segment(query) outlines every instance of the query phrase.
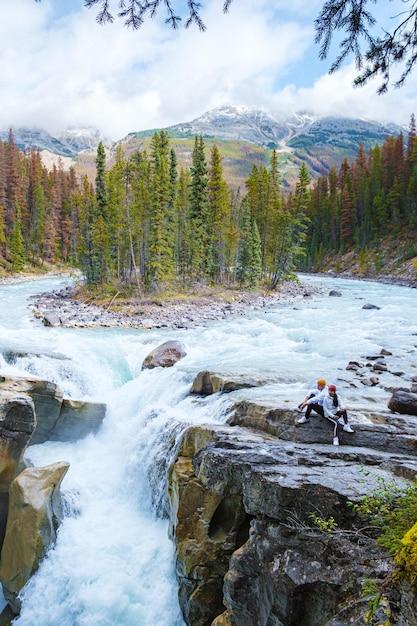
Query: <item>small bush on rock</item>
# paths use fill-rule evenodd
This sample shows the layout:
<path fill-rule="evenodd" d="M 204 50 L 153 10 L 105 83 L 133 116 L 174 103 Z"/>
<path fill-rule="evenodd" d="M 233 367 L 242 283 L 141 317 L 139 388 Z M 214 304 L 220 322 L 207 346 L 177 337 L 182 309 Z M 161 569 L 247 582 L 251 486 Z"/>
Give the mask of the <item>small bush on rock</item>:
<path fill-rule="evenodd" d="M 378 544 L 385 548 L 393 558 L 398 568 L 396 576 L 400 578 L 404 577 L 411 583 L 416 583 L 417 577 L 417 480 L 407 487 L 402 488 L 394 483 L 390 483 L 380 480 L 379 486 L 373 494 L 364 497 L 360 503 L 352 504 L 352 508 L 362 517 L 368 519 L 371 525 L 378 533 L 377 540 Z"/>

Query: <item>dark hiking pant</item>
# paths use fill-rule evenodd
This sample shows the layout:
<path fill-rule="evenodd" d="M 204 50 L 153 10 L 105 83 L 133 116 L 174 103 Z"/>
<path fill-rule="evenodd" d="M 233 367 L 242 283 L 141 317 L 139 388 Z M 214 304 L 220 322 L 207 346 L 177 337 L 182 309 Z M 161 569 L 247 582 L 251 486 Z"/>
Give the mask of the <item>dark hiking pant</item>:
<path fill-rule="evenodd" d="M 321 416 L 324 417 L 324 411 L 322 406 L 316 403 L 312 403 L 314 404 L 308 404 L 306 410 L 305 416 L 308 420 L 310 416 L 312 411 L 314 411 Z"/>
<path fill-rule="evenodd" d="M 336 416 L 339 418 L 342 417 L 345 424 L 349 423 L 348 422 L 348 418 L 347 413 L 345 409 L 344 409 L 336 412 Z"/>
<path fill-rule="evenodd" d="M 326 419 L 333 425 L 333 437 L 339 437 L 342 427 L 338 420 L 342 417 L 346 425 L 348 422 L 347 414 L 345 410 L 341 410 L 336 412 L 335 416 L 331 416 L 327 417 L 325 416 L 323 407 L 318 404 L 314 403 L 307 406 L 305 415 L 307 419 L 310 417 L 312 411 L 315 411 L 317 414 Z"/>

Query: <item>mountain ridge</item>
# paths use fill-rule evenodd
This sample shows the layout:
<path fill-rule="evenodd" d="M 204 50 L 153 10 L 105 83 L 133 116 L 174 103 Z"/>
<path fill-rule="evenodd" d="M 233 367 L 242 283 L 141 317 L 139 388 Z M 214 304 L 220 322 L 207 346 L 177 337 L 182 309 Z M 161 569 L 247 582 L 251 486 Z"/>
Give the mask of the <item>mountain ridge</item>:
<path fill-rule="evenodd" d="M 296 178 L 301 164 L 306 163 L 314 177 L 327 173 L 332 166 L 339 167 L 343 160 L 355 158 L 360 144 L 364 144 L 366 149 L 383 142 L 388 135 L 398 134 L 404 130 L 401 126 L 391 123 L 384 123 L 366 119 L 334 116 L 321 116 L 306 110 L 275 117 L 260 108 L 238 105 L 225 105 L 206 112 L 193 120 L 166 127 L 174 148 L 178 151 L 179 163 L 183 166 L 190 166 L 194 135 L 202 134 L 209 149 L 213 143 L 218 143 L 223 155 L 226 174 L 233 187 L 243 186 L 252 165 L 266 165 L 269 161 L 271 150 L 276 149 L 280 156 L 284 185 L 291 186 Z M 14 130 L 15 140 L 18 146 L 24 150 L 33 148 L 40 150 L 44 162 L 48 167 L 62 157 L 64 168 L 74 165 L 77 172 L 81 174 L 87 173 L 91 179 L 94 174 L 94 154 L 99 141 L 104 141 L 111 162 L 118 146 L 122 145 L 127 156 L 139 149 L 148 149 L 151 136 L 161 128 L 133 131 L 115 142 L 104 140 L 100 132 L 93 128 L 73 128 L 53 135 L 41 129 L 22 127 Z M 6 139 L 9 131 L 0 131 L 0 139 Z"/>

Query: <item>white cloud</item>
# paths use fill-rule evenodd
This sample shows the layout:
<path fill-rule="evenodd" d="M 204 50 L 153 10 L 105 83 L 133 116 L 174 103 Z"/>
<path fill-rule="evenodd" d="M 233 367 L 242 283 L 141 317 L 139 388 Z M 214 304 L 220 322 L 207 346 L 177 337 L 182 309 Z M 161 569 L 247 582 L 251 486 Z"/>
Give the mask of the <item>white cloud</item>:
<path fill-rule="evenodd" d="M 357 117 L 386 122 L 407 123 L 412 112 L 416 111 L 417 75 L 413 73 L 401 89 L 392 88 L 387 94 L 377 95 L 377 89 L 381 81 L 377 79 L 361 87 L 353 87 L 353 81 L 357 73 L 356 69 L 352 63 L 332 75 L 326 74 L 322 76 L 309 88 L 299 88 L 295 85 L 289 85 L 270 97 L 268 107 L 272 112 L 281 110 L 290 111 L 305 109 L 324 115 L 337 115 L 349 117 Z"/>
<path fill-rule="evenodd" d="M 315 0 L 306 15 L 304 0 L 294 0 L 289 7 L 287 0 L 276 0 L 272 14 L 270 0 L 238 0 L 233 5 L 233 11 L 227 17 L 221 13 L 221 0 L 208 0 L 205 15 L 208 30 L 204 33 L 192 29 L 173 32 L 159 20 L 147 22 L 139 32 L 128 31 L 119 21 L 102 28 L 95 23 L 95 12 L 82 8 L 58 19 L 51 19 L 55 0 L 42 0 L 41 5 L 31 0 L 2 0 L 0 27 L 0 127 L 25 125 L 42 127 L 53 132 L 69 126 L 95 126 L 109 137 L 119 138 L 129 131 L 172 124 L 190 119 L 215 106 L 230 103 L 261 106 L 275 113 L 305 108 L 328 114 L 336 113 L 405 122 L 411 110 L 416 81 L 410 81 L 403 90 L 381 97 L 375 95 L 375 85 L 357 91 L 351 87 L 354 71 L 349 67 L 332 76 L 322 76 L 309 89 L 289 85 L 277 91 L 276 84 L 283 81 L 311 49 L 313 34 L 311 12 L 320 3 Z M 288 18 L 277 18 L 281 9 Z"/>
<path fill-rule="evenodd" d="M 194 29 L 173 32 L 160 21 L 149 22 L 138 32 L 128 31 L 120 22 L 103 28 L 95 24 L 93 12 L 82 9 L 50 24 L 51 7 L 47 0 L 38 5 L 31 0 L 7 1 L 6 10 L 2 7 L 2 18 L 0 28 L 0 62 L 7 70 L 0 73 L 0 126 L 15 125 L 37 125 L 53 130 L 71 125 L 93 125 L 114 138 L 132 130 L 183 121 L 219 104 L 243 100 L 250 105 L 250 100 L 270 90 L 277 75 L 302 56 L 310 34 L 304 27 L 293 22 L 277 25 L 271 20 L 268 8 L 255 0 L 242 0 L 234 6 L 233 15 L 223 16 L 219 0 L 209 1 L 205 17 L 208 30 L 203 34 Z"/>

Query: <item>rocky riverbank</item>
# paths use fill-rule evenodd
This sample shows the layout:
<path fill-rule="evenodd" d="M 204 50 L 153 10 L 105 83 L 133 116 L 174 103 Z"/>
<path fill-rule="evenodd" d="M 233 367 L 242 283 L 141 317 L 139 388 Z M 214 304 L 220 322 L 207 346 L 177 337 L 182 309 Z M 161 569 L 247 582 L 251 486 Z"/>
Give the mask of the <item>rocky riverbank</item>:
<path fill-rule="evenodd" d="M 74 269 L 62 268 L 51 266 L 41 271 L 39 270 L 28 271 L 10 274 L 0 274 L 0 285 L 16 284 L 35 281 L 48 278 L 52 279 L 55 278 L 81 278 L 81 271 Z"/>
<path fill-rule="evenodd" d="M 417 240 L 406 231 L 395 237 L 388 237 L 380 241 L 377 246 L 361 250 L 352 250 L 348 252 L 328 255 L 316 266 L 315 271 L 338 277 L 371 280 L 391 284 L 395 284 L 417 288 Z"/>
<path fill-rule="evenodd" d="M 394 414 L 386 410 L 352 416 L 355 434 L 343 433 L 342 445 L 335 448 L 329 444 L 329 425 L 318 417 L 303 425 L 297 425 L 297 412 L 271 405 L 240 401 L 233 406 L 226 426 L 201 425 L 188 427 L 183 436 L 169 474 L 169 492 L 171 533 L 175 542 L 179 598 L 185 621 L 190 626 L 342 626 L 348 624 L 394 624 L 405 626 L 417 623 L 417 598 L 407 583 L 391 584 L 395 563 L 375 540 L 375 535 L 366 532 L 366 522 L 359 519 L 352 505 L 384 484 L 404 486 L 417 477 L 417 439 L 414 416 Z M 191 393 L 211 394 L 207 383 L 220 377 L 204 371 L 195 380 Z M 242 380 L 230 381 L 219 386 L 219 391 L 241 388 Z M 368 590 L 370 580 L 378 591 L 373 597 Z"/>
<path fill-rule="evenodd" d="M 372 282 L 377 282 L 385 284 L 389 284 L 403 286 L 413 288 L 417 288 L 417 278 L 409 277 L 403 277 L 387 274 L 381 274 L 375 275 L 371 274 L 367 275 L 358 275 L 353 272 L 348 270 L 340 271 L 329 270 L 325 272 L 310 272 L 309 274 L 313 276 L 325 276 L 335 278 L 341 278 L 349 280 L 356 280 Z"/>
<path fill-rule="evenodd" d="M 282 284 L 277 291 L 264 293 L 232 290 L 222 293 L 207 290 L 207 294 L 198 294 L 186 297 L 166 299 L 130 299 L 121 303 L 110 299 L 108 303 L 99 305 L 92 303 L 90 299 L 84 302 L 78 298 L 76 287 L 69 287 L 63 290 L 39 295 L 34 298 L 32 308 L 35 317 L 42 320 L 45 325 L 86 328 L 98 327 L 151 329 L 156 328 L 189 328 L 205 324 L 213 320 L 221 320 L 233 316 L 242 316 L 251 311 L 260 311 L 281 302 L 287 304 L 321 293 L 317 286 L 306 285 L 297 282 L 289 281 Z"/>

